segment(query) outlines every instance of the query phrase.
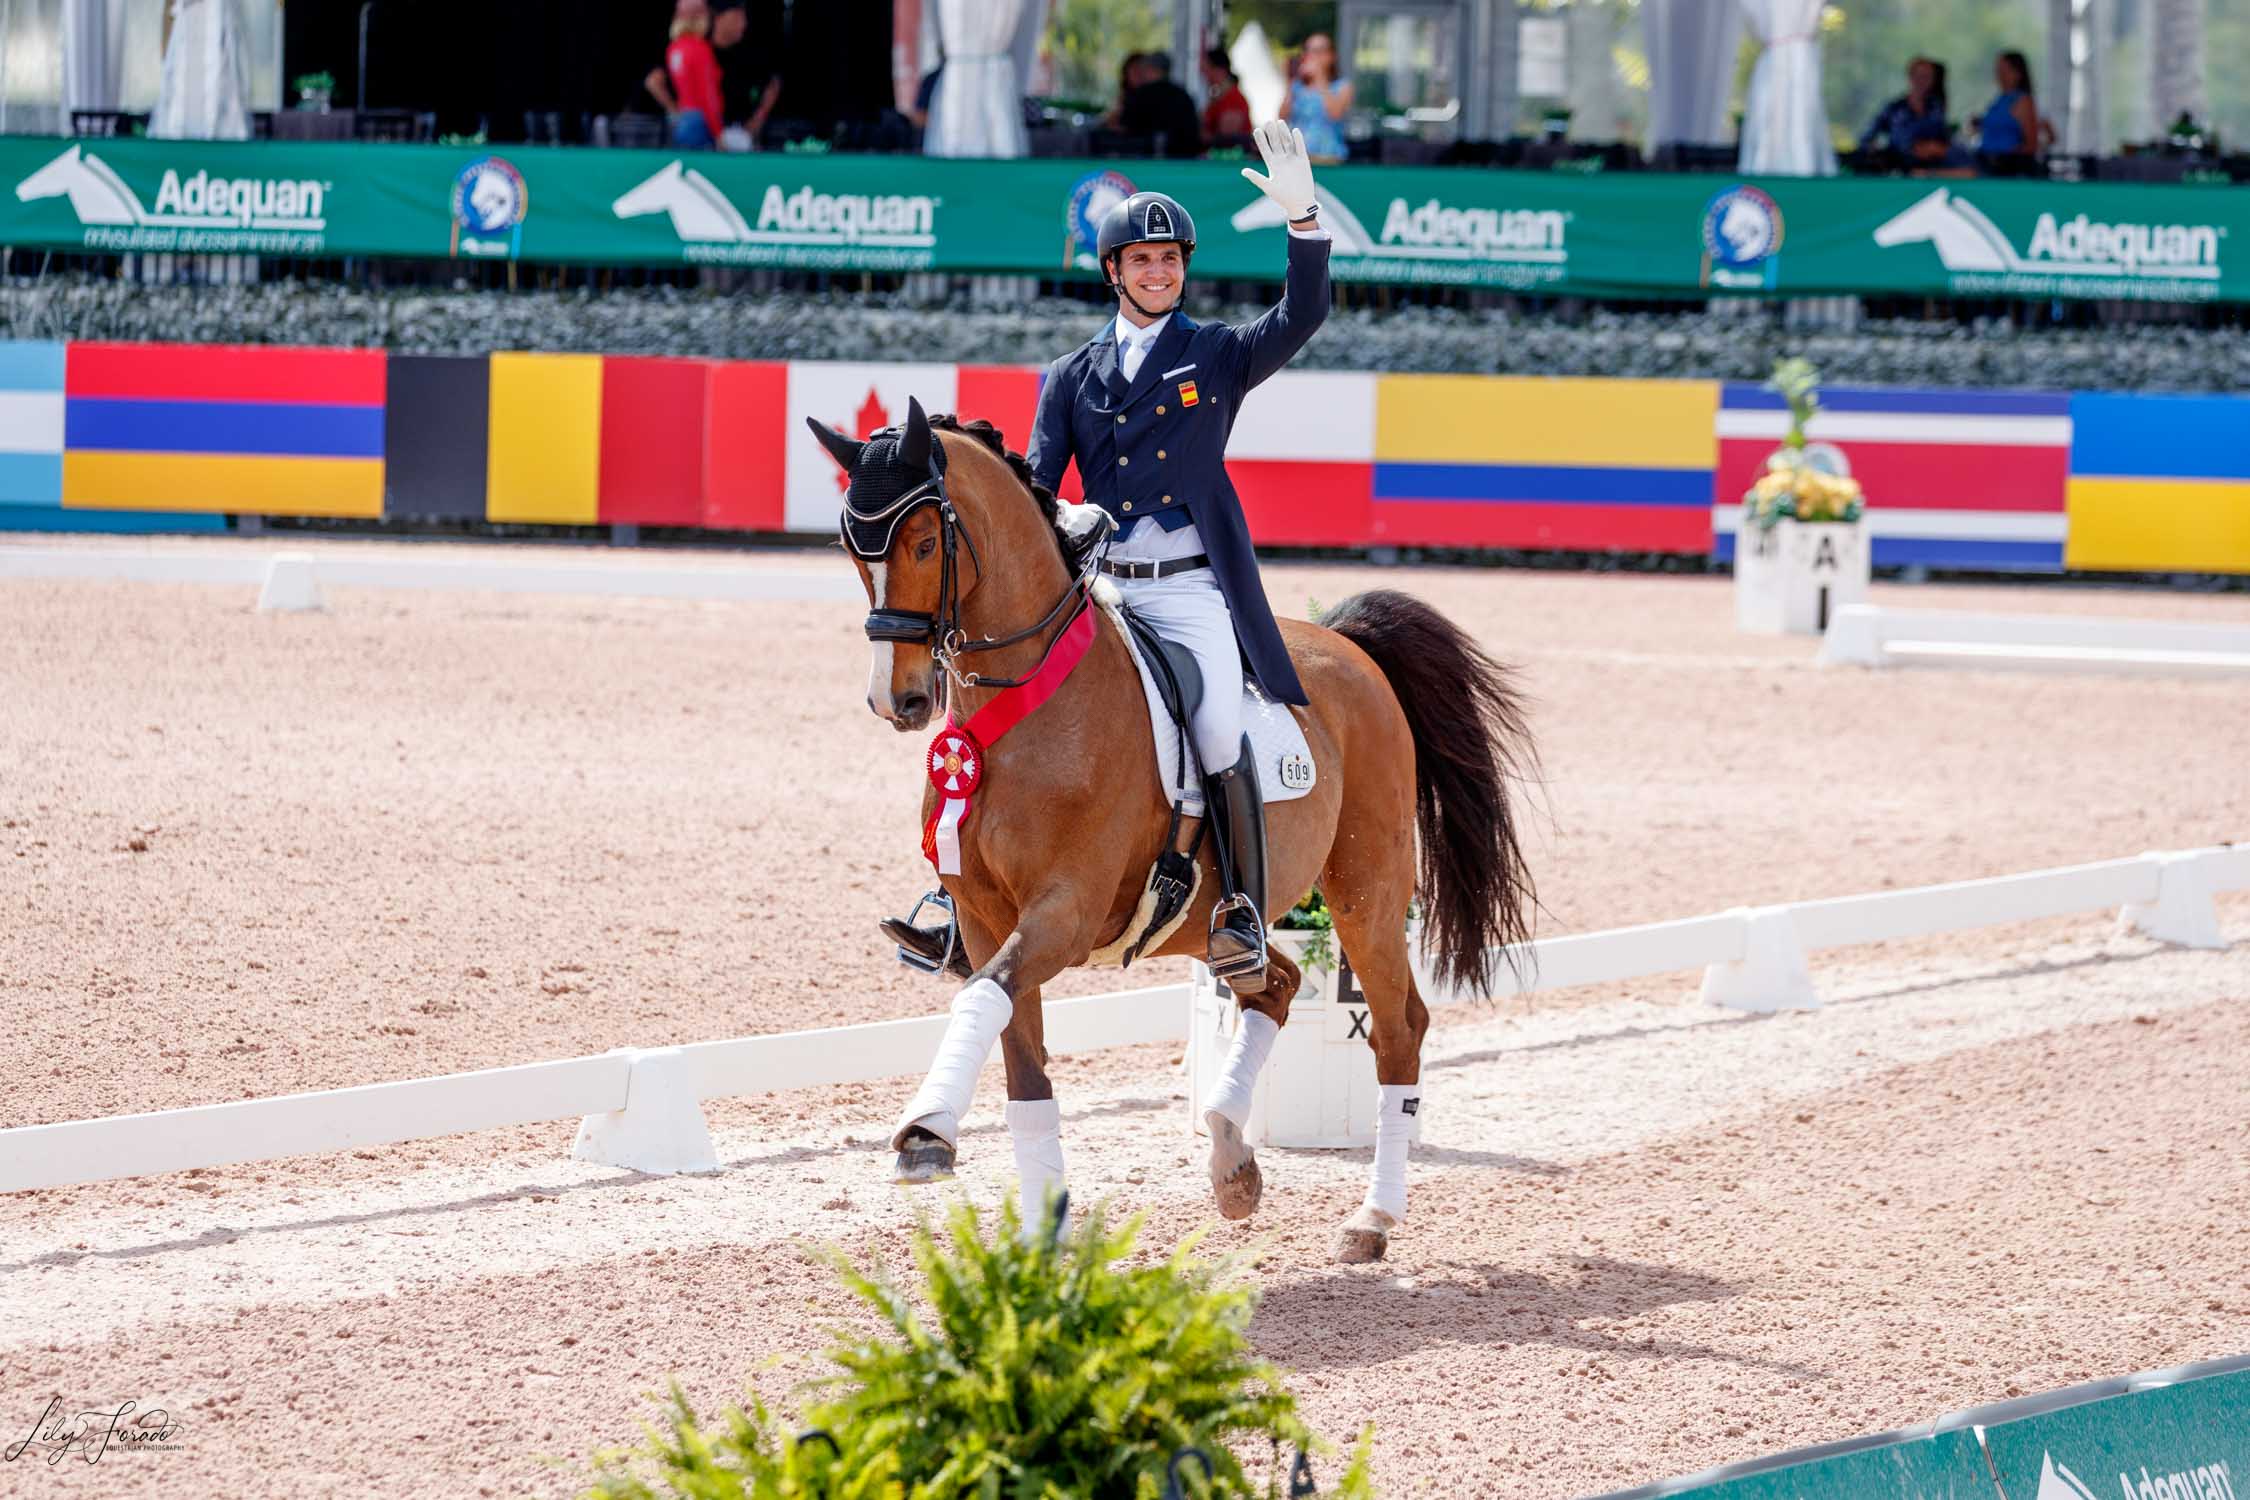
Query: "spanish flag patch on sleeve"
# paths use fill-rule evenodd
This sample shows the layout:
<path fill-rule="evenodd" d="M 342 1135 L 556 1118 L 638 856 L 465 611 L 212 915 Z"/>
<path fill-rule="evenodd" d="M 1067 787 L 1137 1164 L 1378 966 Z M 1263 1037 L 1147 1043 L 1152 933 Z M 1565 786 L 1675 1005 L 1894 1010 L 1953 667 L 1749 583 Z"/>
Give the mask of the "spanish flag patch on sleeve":
<path fill-rule="evenodd" d="M 1196 385 L 1193 381 L 1181 381 L 1178 387 L 1180 403 L 1186 407 L 1192 407 L 1198 403 L 1198 395 Z"/>

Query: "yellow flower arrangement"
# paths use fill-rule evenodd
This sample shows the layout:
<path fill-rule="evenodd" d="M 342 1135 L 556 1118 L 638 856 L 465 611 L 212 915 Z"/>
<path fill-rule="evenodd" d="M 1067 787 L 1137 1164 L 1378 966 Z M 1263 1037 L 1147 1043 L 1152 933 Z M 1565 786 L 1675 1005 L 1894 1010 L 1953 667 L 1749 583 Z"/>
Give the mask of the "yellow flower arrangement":
<path fill-rule="evenodd" d="M 1804 465 L 1782 461 L 1760 477 L 1742 499 L 1749 518 L 1762 529 L 1769 529 L 1784 517 L 1806 522 L 1849 522 L 1858 520 L 1863 510 L 1862 488 L 1853 478 L 1828 474 Z"/>
<path fill-rule="evenodd" d="M 1767 470 L 1743 497 L 1746 518 L 1766 531 L 1785 518 L 1808 522 L 1849 522 L 1858 520 L 1864 507 L 1859 483 L 1847 476 L 1828 473 L 1808 460 L 1805 425 L 1819 409 L 1817 393 L 1818 373 L 1808 360 L 1795 358 L 1778 361 L 1765 388 L 1783 395 L 1791 417 L 1783 448 L 1767 459 Z"/>

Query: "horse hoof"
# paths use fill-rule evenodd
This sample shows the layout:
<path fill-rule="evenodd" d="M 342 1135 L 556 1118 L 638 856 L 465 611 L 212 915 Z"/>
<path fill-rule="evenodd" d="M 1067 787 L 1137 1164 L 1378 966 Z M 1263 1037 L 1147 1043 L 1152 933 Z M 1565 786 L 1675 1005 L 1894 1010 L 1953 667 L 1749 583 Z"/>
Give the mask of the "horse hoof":
<path fill-rule="evenodd" d="M 1205 1119 L 1211 1138 L 1210 1172 L 1217 1204 L 1223 1217 L 1230 1220 L 1245 1220 L 1254 1213 L 1262 1198 L 1262 1176 L 1251 1149 L 1243 1139 L 1240 1128 L 1218 1111 L 1207 1111 Z"/>
<path fill-rule="evenodd" d="M 1387 1252 L 1389 1233 L 1398 1221 L 1386 1212 L 1371 1206 L 1364 1206 L 1340 1228 L 1335 1257 L 1340 1264 L 1365 1264 L 1382 1260 Z"/>
<path fill-rule="evenodd" d="M 956 1147 L 933 1134 L 916 1128 L 908 1130 L 899 1147 L 894 1170 L 894 1182 L 901 1185 L 918 1185 L 951 1180 L 954 1176 Z"/>

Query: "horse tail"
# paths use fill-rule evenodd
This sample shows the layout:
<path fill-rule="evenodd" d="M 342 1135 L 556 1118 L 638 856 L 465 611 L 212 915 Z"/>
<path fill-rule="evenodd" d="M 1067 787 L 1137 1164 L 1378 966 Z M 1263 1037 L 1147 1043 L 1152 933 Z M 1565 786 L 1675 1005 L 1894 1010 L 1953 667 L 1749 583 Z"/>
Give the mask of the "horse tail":
<path fill-rule="evenodd" d="M 1401 591 L 1375 590 L 1352 596 L 1323 612 L 1320 623 L 1365 650 L 1388 680 L 1409 724 L 1414 752 L 1419 853 L 1418 885 L 1434 947 L 1437 977 L 1448 986 L 1490 990 L 1496 947 L 1528 940 L 1537 895 L 1520 845 L 1508 784 L 1526 771 L 1536 772 L 1536 750 L 1513 671 L 1484 652 L 1464 631 L 1431 606 Z"/>

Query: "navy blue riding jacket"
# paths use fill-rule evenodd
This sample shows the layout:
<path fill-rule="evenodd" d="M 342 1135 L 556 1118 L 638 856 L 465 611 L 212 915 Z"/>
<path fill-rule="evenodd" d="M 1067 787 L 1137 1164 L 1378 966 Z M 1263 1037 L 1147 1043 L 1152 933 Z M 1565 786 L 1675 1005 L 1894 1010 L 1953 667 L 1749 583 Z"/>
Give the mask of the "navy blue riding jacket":
<path fill-rule="evenodd" d="M 1175 311 L 1129 385 L 1120 375 L 1114 313 L 1097 336 L 1051 364 L 1040 394 L 1028 458 L 1037 482 L 1053 490 L 1070 462 L 1077 462 L 1087 503 L 1098 505 L 1125 526 L 1152 515 L 1184 508 L 1198 529 L 1251 673 L 1271 699 L 1300 705 L 1307 701 L 1263 591 L 1245 517 L 1223 462 L 1226 444 L 1244 396 L 1287 363 L 1323 323 L 1329 303 L 1329 240 L 1291 234 L 1284 294 L 1277 304 L 1247 326 L 1199 325 Z"/>

